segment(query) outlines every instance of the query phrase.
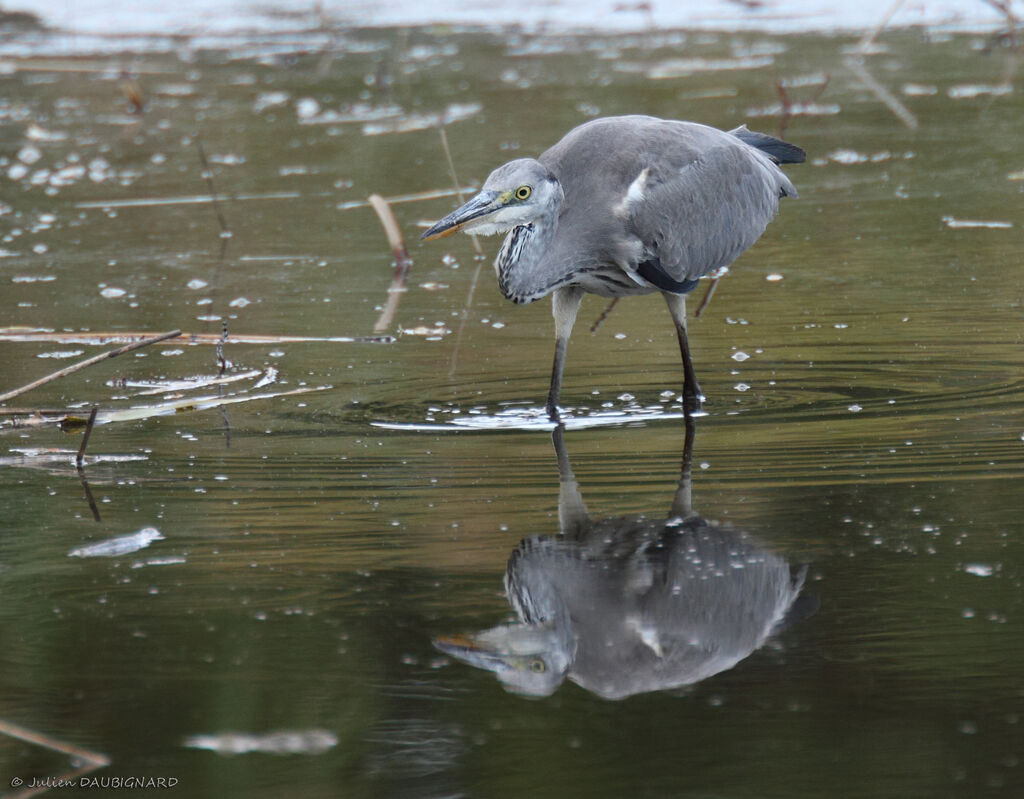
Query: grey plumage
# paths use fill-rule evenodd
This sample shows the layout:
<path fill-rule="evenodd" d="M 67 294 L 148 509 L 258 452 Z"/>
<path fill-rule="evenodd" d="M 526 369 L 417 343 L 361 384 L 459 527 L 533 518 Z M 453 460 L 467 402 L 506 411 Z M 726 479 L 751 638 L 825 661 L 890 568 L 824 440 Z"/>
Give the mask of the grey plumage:
<path fill-rule="evenodd" d="M 600 118 L 578 126 L 536 159 L 517 159 L 493 170 L 477 196 L 427 230 L 422 237 L 429 240 L 459 230 L 478 234 L 508 233 L 494 264 L 503 296 L 517 303 L 527 303 L 554 292 L 556 351 L 547 408 L 556 419 L 565 347 L 583 292 L 615 297 L 662 291 L 676 325 L 684 366 L 684 405 L 688 412 L 700 408 L 700 399 L 687 344 L 684 296 L 699 279 L 728 264 L 758 239 L 776 213 L 780 197 L 796 195 L 796 190 L 777 164 L 803 161 L 804 152 L 796 146 L 742 127 L 726 132 L 700 124 L 638 116 Z"/>
<path fill-rule="evenodd" d="M 471 665 L 494 671 L 508 690 L 535 696 L 551 694 L 566 678 L 607 699 L 619 699 L 639 693 L 677 688 L 700 681 L 730 668 L 759 648 L 791 613 L 801 594 L 806 568 L 793 571 L 782 556 L 767 549 L 741 530 L 703 520 L 690 506 L 690 454 L 693 420 L 687 420 L 687 438 L 680 478 L 669 519 L 625 516 L 594 520 L 588 514 L 568 461 L 559 427 L 553 436 L 560 473 L 559 508 L 560 536 L 524 538 L 509 557 L 504 591 L 519 620 L 471 635 L 444 636 L 435 640 L 436 648 Z"/>

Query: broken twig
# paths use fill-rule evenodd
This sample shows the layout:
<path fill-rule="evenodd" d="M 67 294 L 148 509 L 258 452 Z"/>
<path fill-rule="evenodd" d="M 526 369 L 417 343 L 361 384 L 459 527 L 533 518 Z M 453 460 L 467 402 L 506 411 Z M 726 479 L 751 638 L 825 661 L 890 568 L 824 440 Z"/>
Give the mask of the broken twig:
<path fill-rule="evenodd" d="M 409 256 L 396 220 L 386 200 L 381 195 L 373 194 L 367 199 L 376 213 L 382 225 L 395 261 L 392 282 L 387 291 L 387 302 L 374 326 L 374 333 L 380 333 L 391 325 L 399 303 L 401 294 L 405 292 L 405 283 L 407 274 L 412 262 Z"/>
<path fill-rule="evenodd" d="M 57 379 L 61 378 L 104 360 L 118 356 L 131 351 L 181 335 L 181 330 L 175 330 L 131 343 L 110 351 L 92 357 L 72 365 L 18 388 L 0 395 L 0 403 L 5 401 Z"/>

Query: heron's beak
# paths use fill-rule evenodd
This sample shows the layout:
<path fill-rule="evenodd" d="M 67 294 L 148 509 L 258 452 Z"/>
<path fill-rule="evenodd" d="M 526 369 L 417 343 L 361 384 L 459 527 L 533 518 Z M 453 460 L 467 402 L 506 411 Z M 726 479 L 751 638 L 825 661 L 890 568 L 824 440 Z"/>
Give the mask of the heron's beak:
<path fill-rule="evenodd" d="M 514 662 L 515 656 L 511 656 L 500 647 L 488 644 L 480 640 L 479 636 L 458 634 L 439 637 L 433 640 L 434 647 L 443 653 L 474 667 L 498 673 L 515 667 Z"/>
<path fill-rule="evenodd" d="M 499 673 L 508 670 L 523 670 L 529 668 L 530 662 L 551 649 L 553 645 L 551 630 L 545 627 L 523 624 L 503 624 L 474 634 L 460 634 L 437 637 L 433 642 L 435 648 L 453 657 L 476 667 Z"/>
<path fill-rule="evenodd" d="M 501 193 L 493 191 L 482 191 L 462 206 L 439 221 L 421 235 L 421 239 L 427 241 L 447 236 L 459 231 L 469 222 L 498 210 L 503 206 Z"/>

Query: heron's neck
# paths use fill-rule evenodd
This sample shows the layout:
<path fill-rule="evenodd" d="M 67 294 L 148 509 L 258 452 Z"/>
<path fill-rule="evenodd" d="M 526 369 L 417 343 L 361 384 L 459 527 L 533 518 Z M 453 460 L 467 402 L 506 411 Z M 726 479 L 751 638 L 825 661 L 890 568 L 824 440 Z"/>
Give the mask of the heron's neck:
<path fill-rule="evenodd" d="M 518 304 L 530 302 L 546 295 L 560 284 L 559 278 L 544 267 L 557 226 L 557 207 L 550 212 L 525 225 L 516 226 L 508 233 L 494 263 L 500 289 L 506 298 Z"/>

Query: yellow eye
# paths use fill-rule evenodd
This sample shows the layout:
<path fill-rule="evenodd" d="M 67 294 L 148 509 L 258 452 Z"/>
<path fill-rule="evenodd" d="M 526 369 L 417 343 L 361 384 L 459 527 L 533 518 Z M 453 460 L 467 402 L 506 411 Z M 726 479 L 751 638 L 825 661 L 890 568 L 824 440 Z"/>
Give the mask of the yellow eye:
<path fill-rule="evenodd" d="M 546 668 L 544 661 L 540 659 L 535 659 L 529 662 L 529 666 L 530 670 L 536 673 L 543 673 Z M 527 187 L 527 194 L 529 194 L 529 190 Z"/>
<path fill-rule="evenodd" d="M 515 198 L 520 201 L 525 200 L 530 197 L 532 191 L 531 187 L 527 185 L 523 185 L 516 189 L 515 194 Z"/>

